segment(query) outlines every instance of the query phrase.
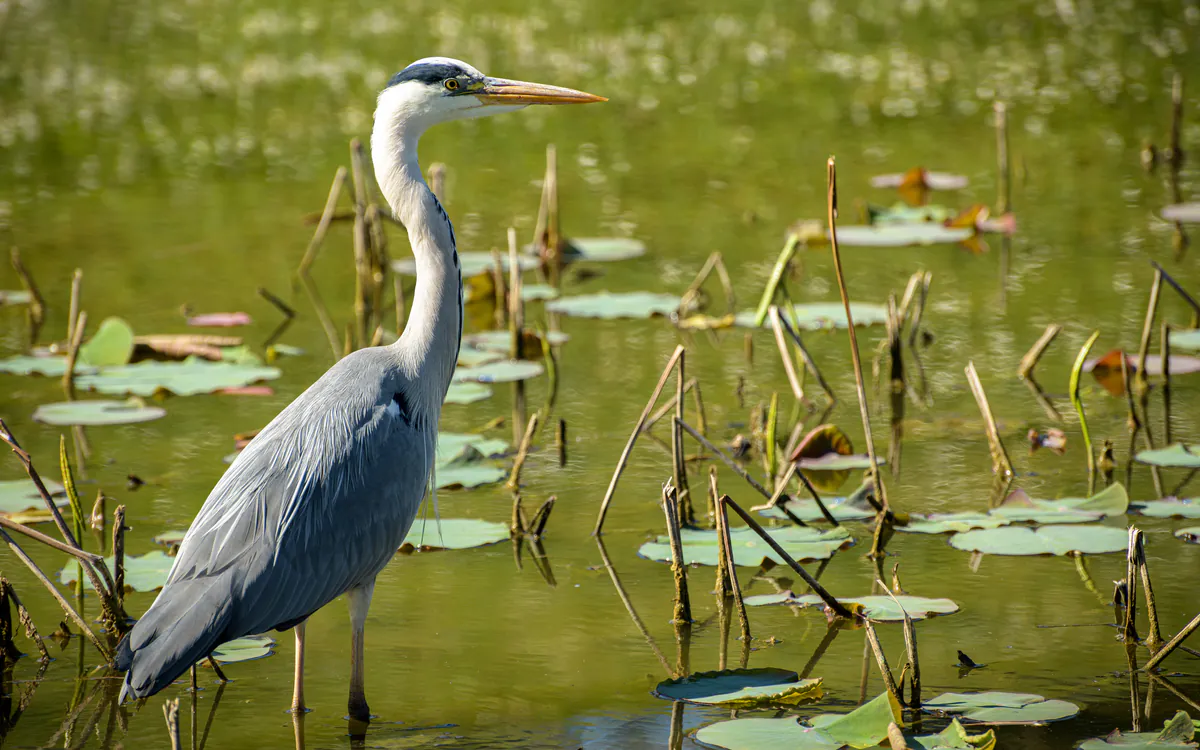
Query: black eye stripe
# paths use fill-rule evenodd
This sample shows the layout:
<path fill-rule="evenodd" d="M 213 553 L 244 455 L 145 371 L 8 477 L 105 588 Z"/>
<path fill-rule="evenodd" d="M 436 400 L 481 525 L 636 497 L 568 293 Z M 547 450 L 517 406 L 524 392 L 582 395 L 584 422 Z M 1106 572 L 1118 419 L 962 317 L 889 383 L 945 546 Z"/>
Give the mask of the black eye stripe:
<path fill-rule="evenodd" d="M 439 84 L 444 80 L 468 75 L 466 71 L 458 66 L 442 63 L 424 63 L 417 65 L 411 65 L 393 76 L 388 82 L 387 87 L 410 81 L 416 81 L 426 84 Z"/>

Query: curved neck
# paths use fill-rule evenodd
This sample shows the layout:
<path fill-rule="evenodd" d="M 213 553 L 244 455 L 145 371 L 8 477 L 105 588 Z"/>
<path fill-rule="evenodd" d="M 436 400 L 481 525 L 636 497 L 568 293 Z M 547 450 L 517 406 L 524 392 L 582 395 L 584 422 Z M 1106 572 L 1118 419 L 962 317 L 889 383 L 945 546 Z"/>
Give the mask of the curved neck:
<path fill-rule="evenodd" d="M 381 97 L 371 140 L 372 156 L 377 181 L 394 214 L 406 227 L 416 263 L 416 282 L 411 310 L 403 334 L 388 348 L 396 354 L 398 364 L 411 386 L 407 395 L 435 424 L 456 364 L 462 329 L 462 285 L 452 227 L 445 213 L 424 180 L 417 156 L 417 145 L 424 128 Z"/>

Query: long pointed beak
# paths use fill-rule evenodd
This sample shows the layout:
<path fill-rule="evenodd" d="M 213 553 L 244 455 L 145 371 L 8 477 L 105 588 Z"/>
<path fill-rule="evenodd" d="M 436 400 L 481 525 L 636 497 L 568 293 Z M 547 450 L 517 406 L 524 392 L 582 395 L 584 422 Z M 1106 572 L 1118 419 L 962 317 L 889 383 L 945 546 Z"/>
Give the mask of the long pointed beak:
<path fill-rule="evenodd" d="M 607 98 L 576 90 L 550 85 L 489 77 L 485 79 L 483 88 L 472 92 L 482 103 L 490 105 L 573 104 L 604 102 Z"/>

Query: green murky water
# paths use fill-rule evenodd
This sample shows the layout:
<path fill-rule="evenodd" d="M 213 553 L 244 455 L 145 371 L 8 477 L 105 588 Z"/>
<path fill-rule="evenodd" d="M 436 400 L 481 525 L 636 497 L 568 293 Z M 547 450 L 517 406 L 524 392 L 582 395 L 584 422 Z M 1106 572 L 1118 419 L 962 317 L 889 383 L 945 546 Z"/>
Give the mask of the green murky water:
<path fill-rule="evenodd" d="M 852 11 L 828 2 L 672 5 L 511 2 L 457 6 L 417 0 L 402 7 L 364 4 L 0 3 L 0 241 L 20 247 L 50 303 L 45 338 L 62 337 L 71 269 L 84 269 L 84 306 L 93 320 L 120 314 L 142 333 L 184 331 L 179 309 L 250 311 L 249 342 L 262 341 L 276 315 L 254 293 L 260 284 L 295 302 L 302 315 L 285 339 L 310 353 L 287 361 L 272 398 L 209 395 L 167 400 L 167 418 L 140 426 L 93 429 L 86 496 L 100 487 L 129 507 L 131 552 L 149 551 L 154 533 L 187 525 L 222 470 L 234 433 L 260 427 L 329 364 L 323 334 L 291 278 L 311 232 L 299 217 L 320 207 L 350 137 L 368 135 L 374 94 L 392 72 L 421 55 L 453 54 L 489 72 L 585 88 L 612 98 L 604 107 L 538 111 L 442 127 L 425 138 L 423 160 L 449 164 L 447 204 L 463 250 L 501 247 L 507 225 L 531 233 L 546 142 L 558 144 L 565 228 L 574 235 L 635 235 L 651 252 L 568 289 L 681 291 L 710 251 L 723 251 L 743 307 L 753 303 L 791 221 L 824 215 L 824 157 L 838 155 L 843 205 L 894 198 L 867 186 L 870 175 L 920 165 L 967 174 L 972 186 L 950 202 L 994 201 L 993 96 L 1010 101 L 1018 235 L 977 257 L 952 247 L 844 252 L 853 298 L 880 303 L 918 268 L 934 273 L 926 324 L 936 339 L 921 352 L 929 396 L 905 410 L 901 471 L 887 479 L 894 505 L 907 511 L 983 509 L 991 482 L 987 444 L 962 368 L 975 361 L 1026 489 L 1036 496 L 1081 495 L 1086 488 L 1080 434 L 1065 397 L 1069 363 L 1091 329 L 1102 330 L 1096 353 L 1137 344 L 1155 257 L 1188 287 L 1199 288 L 1191 257 L 1172 263 L 1171 227 L 1155 217 L 1169 191 L 1137 165 L 1143 138 L 1165 146 L 1171 74 L 1190 75 L 1183 143 L 1199 147 L 1200 9 L 1193 3 L 864 3 Z M 551 448 L 533 454 L 524 472 L 526 504 L 558 496 L 545 547 L 555 586 L 508 546 L 398 558 L 380 577 L 368 627 L 369 746 L 642 748 L 668 745 L 672 706 L 648 695 L 664 668 L 625 612 L 590 530 L 616 457 L 670 349 L 687 342 L 689 371 L 702 382 L 712 434 L 724 443 L 743 430 L 751 406 L 788 387 L 769 335 L 756 336 L 754 362 L 746 360 L 742 332 L 684 336 L 664 321 L 565 320 L 557 414 L 569 423 L 569 463 L 561 469 Z M 1125 564 L 1120 554 L 1088 558 L 1094 594 L 1069 558 L 985 558 L 976 569 L 941 537 L 898 535 L 889 546 L 910 593 L 956 598 L 963 612 L 919 624 L 925 689 L 1031 691 L 1081 704 L 1079 718 L 1043 729 L 1001 729 L 1001 747 L 1059 747 L 1130 724 L 1129 689 L 1107 599 Z M 669 472 L 667 454 L 648 441 L 633 455 L 606 525 L 605 548 L 642 620 L 674 665 L 669 571 L 634 554 L 662 525 L 657 489 Z M 234 682 L 218 693 L 208 673 L 196 705 L 201 730 L 219 693 L 207 747 L 292 747 L 290 633 L 272 658 L 228 668 Z M 34 688 L 32 658 L 16 664 L 14 689 L 33 696 L 5 741 L 11 746 L 102 746 L 111 717 L 90 704 L 71 720 L 78 642 L 69 644 Z M 338 601 L 309 620 L 307 747 L 344 747 L 349 618 Z M 1164 630 L 1174 632 L 1196 612 L 1200 551 L 1169 536 L 1183 522 L 1142 519 Z M 801 669 L 826 631 L 820 614 L 754 609 L 752 665 Z M 1066 420 L 1068 454 L 1025 454 L 1023 433 L 1052 423 L 1013 374 L 1020 356 L 1050 321 L 1065 326 L 1038 371 Z M 59 432 L 29 421 L 35 405 L 60 398 L 57 381 L 1 376 L 0 414 L 50 475 Z M 861 630 L 840 634 L 816 667 L 827 694 L 813 713 L 858 702 L 864 653 Z M 844 332 L 807 337 L 842 401 L 830 417 L 862 444 Z M 115 726 L 106 747 L 165 747 L 161 700 L 180 695 L 186 747 L 192 702 L 180 684 Z M 692 589 L 699 621 L 689 650 L 692 670 L 715 669 L 719 652 L 709 569 L 694 570 Z M 352 288 L 349 233 L 334 234 L 316 269 L 328 304 L 346 320 Z M 821 579 L 837 595 L 862 595 L 870 589 L 869 533 L 858 525 L 858 546 L 837 555 Z M 1093 436 L 1114 438 L 1120 464 L 1128 458 L 1124 403 L 1084 382 Z M 506 520 L 511 497 L 498 487 L 440 495 L 445 515 Z M 837 299 L 828 252 L 805 252 L 793 291 L 807 301 Z M 1170 428 L 1175 440 L 1199 440 L 1196 380 L 1175 382 Z M 509 395 L 501 388 L 491 401 L 445 408 L 444 429 L 468 429 L 510 411 Z M 60 614 L 9 552 L 2 564 L 45 631 Z M 26 334 L 21 310 L 0 308 L 0 354 L 20 351 Z M 1173 655 L 1177 688 L 1200 700 L 1197 660 Z M 1145 726 L 1157 726 L 1184 702 L 1158 688 Z M 1132 499 L 1156 495 L 1148 470 L 1133 467 Z M 989 666 L 960 679 L 954 666 L 958 648 Z M 1169 321 L 1187 324 L 1187 308 L 1168 292 L 1161 308 Z M 689 706 L 682 719 L 687 729 L 727 715 Z M 887 445 L 889 413 L 882 398 L 873 415 L 878 444 Z M 721 487 L 746 504 L 757 500 L 724 468 Z M 899 628 L 883 626 L 883 642 L 895 664 L 903 650 Z M 1159 441 L 1165 426 L 1157 393 L 1150 414 Z M 1183 192 L 1195 194 L 1195 160 L 1182 173 Z M 140 613 L 152 595 L 131 594 L 130 609 Z M 883 335 L 878 327 L 862 334 L 864 352 Z M 19 476 L 16 461 L 3 461 L 0 479 Z M 124 489 L 129 473 L 147 480 L 137 492 Z M 535 382 L 529 402 L 540 404 L 546 383 Z M 883 690 L 873 666 L 866 694 Z M 1186 475 L 1164 471 L 1168 492 Z M 18 285 L 5 265 L 0 289 Z M 63 561 L 34 549 L 49 569 Z M 745 408 L 734 394 L 745 379 Z"/>

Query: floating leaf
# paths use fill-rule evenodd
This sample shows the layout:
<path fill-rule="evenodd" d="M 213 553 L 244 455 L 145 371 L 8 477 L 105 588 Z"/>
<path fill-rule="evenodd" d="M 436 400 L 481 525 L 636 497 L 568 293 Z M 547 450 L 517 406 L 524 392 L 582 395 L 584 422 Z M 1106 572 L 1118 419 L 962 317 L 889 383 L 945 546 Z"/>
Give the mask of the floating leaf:
<path fill-rule="evenodd" d="M 1200 223 L 1200 202 L 1184 203 L 1167 205 L 1162 211 L 1162 216 L 1165 220 L 1183 223 Z"/>
<path fill-rule="evenodd" d="M 848 497 L 821 498 L 827 509 L 834 518 L 840 522 L 874 518 L 876 512 L 870 505 L 865 492 L 860 491 Z M 788 511 L 805 522 L 826 520 L 816 503 L 810 499 L 793 498 L 783 503 Z M 756 510 L 765 517 L 785 519 L 787 515 L 778 508 L 768 507 Z"/>
<path fill-rule="evenodd" d="M 678 296 L 668 294 L 644 292 L 610 293 L 606 291 L 595 294 L 572 296 L 546 302 L 546 310 L 578 317 L 611 319 L 620 318 L 647 318 L 655 316 L 669 316 L 677 310 L 681 300 Z"/>
<path fill-rule="evenodd" d="M 28 304 L 32 301 L 32 294 L 26 290 L 0 290 L 0 306 Z"/>
<path fill-rule="evenodd" d="M 582 260 L 596 262 L 608 262 L 625 260 L 639 257 L 647 251 L 644 242 L 627 238 L 572 238 L 567 241 L 564 259 L 569 260 Z"/>
<path fill-rule="evenodd" d="M 1189 329 L 1187 330 L 1171 330 L 1169 333 L 1169 344 L 1172 351 L 1181 350 L 1195 351 L 1200 350 L 1200 329 Z"/>
<path fill-rule="evenodd" d="M 478 434 L 456 433 L 439 433 L 436 452 L 436 464 L 440 466 L 463 458 L 465 451 L 469 448 L 479 455 L 486 458 L 506 454 L 510 445 L 505 441 L 497 439 L 490 439 Z"/>
<path fill-rule="evenodd" d="M 8 517 L 21 512 L 40 509 L 50 518 L 49 510 L 45 510 L 44 502 L 34 483 L 28 479 L 0 481 L 0 514 Z M 65 496 L 65 489 L 62 485 L 50 480 L 43 479 L 44 486 L 58 507 L 66 507 L 68 502 Z"/>
<path fill-rule="evenodd" d="M 155 334 L 135 337 L 134 342 L 139 356 L 146 356 L 148 352 L 176 359 L 182 359 L 194 355 L 215 361 L 223 359 L 223 348 L 241 347 L 243 343 L 242 337 L 216 336 L 204 334 Z"/>
<path fill-rule="evenodd" d="M 477 367 L 504 359 L 504 355 L 500 353 L 491 351 L 485 351 L 463 343 L 458 352 L 457 365 L 460 368 L 466 368 Z"/>
<path fill-rule="evenodd" d="M 183 396 L 214 392 L 225 388 L 245 386 L 258 381 L 278 378 L 281 373 L 277 368 L 208 361 L 197 357 L 190 357 L 182 362 L 145 361 L 125 366 L 104 368 L 100 372 L 76 377 L 76 384 L 79 388 L 109 394 L 130 394 L 147 397 L 162 390 Z"/>
<path fill-rule="evenodd" d="M 1130 750 L 1168 750 L 1172 748 L 1197 748 L 1193 740 L 1196 734 L 1196 726 L 1185 711 L 1177 711 L 1173 718 L 1166 722 L 1163 729 L 1158 732 L 1124 733 L 1119 729 L 1115 729 L 1104 738 L 1087 739 L 1078 746 L 1079 750 L 1104 750 L 1114 747 L 1126 748 Z"/>
<path fill-rule="evenodd" d="M 252 635 L 224 643 L 214 649 L 211 655 L 213 659 L 222 665 L 250 661 L 265 658 L 274 654 L 275 640 L 268 635 Z M 209 660 L 206 658 L 196 663 L 201 664 L 207 664 Z"/>
<path fill-rule="evenodd" d="M 246 312 L 222 312 L 197 315 L 187 318 L 187 325 L 195 327 L 233 327 L 250 325 L 252 321 L 251 317 Z"/>
<path fill-rule="evenodd" d="M 1200 503 L 1192 499 L 1180 499 L 1172 497 L 1160 500 L 1135 502 L 1131 506 L 1132 512 L 1148 517 L 1167 518 L 1180 518 L 1195 519 L 1200 518 Z"/>
<path fill-rule="evenodd" d="M 508 476 L 508 472 L 504 467 L 490 463 L 465 461 L 458 463 L 453 463 L 437 467 L 436 472 L 437 488 L 442 489 L 469 489 L 498 482 Z"/>
<path fill-rule="evenodd" d="M 167 554 L 173 556 L 175 555 L 186 534 L 186 530 L 171 530 L 158 534 L 152 538 L 153 543 L 167 548 Z"/>
<path fill-rule="evenodd" d="M 910 520 L 907 525 L 895 527 L 897 531 L 914 533 L 937 534 L 956 532 L 964 532 L 976 529 L 990 529 L 1008 525 L 1012 522 L 1005 517 L 975 512 L 962 512 L 956 513 L 923 515 L 917 514 L 910 515 Z"/>
<path fill-rule="evenodd" d="M 1089 554 L 1101 554 L 1127 550 L 1128 536 L 1124 529 L 1095 525 L 1048 525 L 1035 528 L 1012 526 L 990 529 L 981 529 L 956 534 L 950 538 L 950 545 L 961 550 L 1001 555 L 1066 555 L 1074 553 Z"/>
<path fill-rule="evenodd" d="M 161 551 L 155 550 L 139 556 L 126 555 L 124 559 L 125 573 L 125 589 L 140 592 L 154 591 L 163 587 L 175 559 Z M 70 562 L 60 570 L 58 576 L 61 583 L 68 585 L 75 584 L 79 565 L 75 562 Z M 110 556 L 103 559 L 110 570 L 115 570 L 115 558 Z M 90 580 L 84 579 L 84 586 L 91 588 Z"/>
<path fill-rule="evenodd" d="M 832 492 L 837 490 L 849 476 L 851 470 L 856 467 L 843 465 L 846 456 L 853 454 L 853 446 L 848 436 L 834 424 L 822 424 L 809 431 L 800 441 L 790 457 L 790 461 L 798 464 L 798 468 L 804 469 L 808 479 L 819 492 Z"/>
<path fill-rule="evenodd" d="M 921 620 L 935 616 L 952 614 L 959 611 L 959 605 L 952 600 L 943 598 L 937 599 L 897 594 L 895 602 L 891 597 L 870 595 L 856 598 L 838 598 L 844 604 L 860 604 L 869 618 L 883 622 L 903 622 L 905 610 L 912 620 Z M 789 590 L 778 593 L 745 597 L 745 605 L 750 606 L 783 605 L 802 607 L 825 606 L 823 601 L 817 594 L 796 595 Z"/>
<path fill-rule="evenodd" d="M 470 382 L 456 383 L 451 382 L 444 403 L 465 405 L 488 399 L 492 396 L 493 392 L 491 388 L 483 384 Z"/>
<path fill-rule="evenodd" d="M 864 748 L 873 747 L 886 739 L 889 725 L 893 723 L 902 724 L 900 705 L 891 693 L 886 692 L 848 714 L 825 714 L 812 717 L 808 722 L 813 726 L 821 729 L 836 741 L 853 748 Z"/>
<path fill-rule="evenodd" d="M 0 360 L 0 372 L 21 375 L 37 374 L 49 377 L 61 377 L 66 371 L 66 358 L 62 356 L 43 356 L 19 355 Z M 75 372 L 77 376 L 95 371 L 95 368 L 82 366 L 77 363 Z"/>
<path fill-rule="evenodd" d="M 503 383 L 527 380 L 541 375 L 545 370 L 540 363 L 523 360 L 503 360 L 469 368 L 457 368 L 454 372 L 452 382 Z"/>
<path fill-rule="evenodd" d="M 838 550 L 853 545 L 853 540 L 848 531 L 840 527 L 827 530 L 795 526 L 769 530 L 770 535 L 798 562 L 828 559 Z M 781 565 L 783 561 L 752 529 L 741 527 L 730 531 L 735 564 L 750 567 L 760 565 L 764 558 Z M 684 559 L 687 564 L 714 566 L 718 564 L 718 551 L 719 539 L 716 530 L 681 529 Z M 660 562 L 669 562 L 671 558 L 669 539 L 660 535 L 655 541 L 643 543 L 637 554 L 649 559 Z"/>
<path fill-rule="evenodd" d="M 559 289 L 547 284 L 523 284 L 521 288 L 521 299 L 526 302 L 551 300 L 559 298 L 560 294 Z"/>
<path fill-rule="evenodd" d="M 898 202 L 889 207 L 877 206 L 867 204 L 866 209 L 867 223 L 873 225 L 926 223 L 930 222 L 940 224 L 954 217 L 956 213 L 953 209 L 940 205 L 910 206 L 902 202 Z"/>
<path fill-rule="evenodd" d="M 1089 498 L 1063 498 L 1055 500 L 1032 499 L 1021 490 L 1014 491 L 997 507 L 988 512 L 992 515 L 999 516 L 1013 522 L 1024 522 L 1054 524 L 1069 523 L 1085 523 L 1099 520 L 1108 515 L 1123 515 L 1128 509 L 1129 504 L 1127 492 L 1122 484 L 1115 483 Z"/>
<path fill-rule="evenodd" d="M 731 750 L 835 750 L 848 746 L 855 748 L 873 747 L 886 739 L 889 725 L 894 722 L 898 724 L 902 721 L 899 705 L 889 693 L 885 693 L 845 715 L 822 715 L 813 718 L 811 727 L 799 724 L 795 718 L 742 718 L 714 723 L 699 730 L 694 737 L 703 745 Z"/>
<path fill-rule="evenodd" d="M 807 303 L 793 305 L 794 315 L 802 332 L 836 328 L 843 329 L 847 327 L 847 320 L 842 303 L 828 302 L 830 303 Z M 851 303 L 851 312 L 855 325 L 860 327 L 885 324 L 887 319 L 887 307 L 869 303 Z M 753 327 L 755 311 L 748 311 L 736 314 L 735 323 L 743 327 Z M 791 324 L 792 320 L 782 308 L 781 315 Z"/>
<path fill-rule="evenodd" d="M 82 425 L 88 426 L 130 424 L 151 421 L 165 416 L 166 410 L 159 407 L 147 406 L 138 399 L 131 399 L 126 401 L 100 400 L 61 402 L 42 405 L 35 410 L 32 416 L 33 420 L 45 424 L 59 426 Z"/>
<path fill-rule="evenodd" d="M 927 711 L 952 714 L 961 717 L 965 722 L 991 724 L 1040 724 L 1072 718 L 1078 714 L 1080 708 L 1072 703 L 1059 700 L 1047 700 L 1041 695 L 1000 692 L 983 692 L 979 693 L 946 693 L 924 702 L 922 708 Z M 1125 536 L 1125 530 L 1118 531 Z"/>
<path fill-rule="evenodd" d="M 1085 361 L 1083 368 L 1084 372 L 1091 372 L 1093 376 L 1111 395 L 1120 396 L 1125 393 L 1125 385 L 1121 369 L 1122 353 L 1126 361 L 1126 369 L 1130 375 L 1137 372 L 1138 356 L 1126 353 L 1119 349 L 1115 349 L 1100 357 Z M 1176 376 L 1200 372 L 1200 358 L 1186 355 L 1170 356 L 1170 374 Z M 1145 363 L 1147 376 L 1163 376 L 1163 361 L 1160 355 L 1147 355 Z M 1172 333 L 1170 339 L 1173 344 L 1175 339 Z"/>
<path fill-rule="evenodd" d="M 416 520 L 399 549 L 400 553 L 409 554 L 416 550 L 423 551 L 465 549 L 495 544 L 510 539 L 510 531 L 506 524 L 473 519 L 441 519 L 440 523 L 434 519 L 421 517 Z"/>
<path fill-rule="evenodd" d="M 459 252 L 460 271 L 464 278 L 471 277 L 490 272 L 494 265 L 493 258 L 490 252 Z M 416 276 L 416 266 L 414 258 L 409 257 L 393 261 L 391 269 L 400 274 L 410 276 Z M 518 257 L 518 266 L 521 271 L 533 270 L 539 267 L 541 261 L 537 258 L 523 255 Z M 507 253 L 501 253 L 501 264 L 506 271 L 509 267 L 509 258 Z"/>
<path fill-rule="evenodd" d="M 901 188 L 916 182 L 930 190 L 955 190 L 964 189 L 969 184 L 966 176 L 948 173 L 928 171 L 920 167 L 916 167 L 904 173 L 886 174 L 870 177 L 871 186 L 877 188 Z"/>
<path fill-rule="evenodd" d="M 1164 448 L 1153 450 L 1145 450 L 1136 454 L 1135 458 L 1138 462 L 1156 466 L 1178 468 L 1200 468 L 1200 453 L 1194 452 L 1192 447 L 1177 443 Z"/>
<path fill-rule="evenodd" d="M 841 226 L 837 227 L 837 238 L 840 245 L 848 247 L 882 247 L 891 248 L 940 244 L 954 244 L 968 240 L 976 235 L 975 227 L 951 227 L 933 223 L 918 224 L 862 225 Z"/>
<path fill-rule="evenodd" d="M 659 683 L 653 692 L 655 696 L 669 700 L 677 700 L 705 705 L 720 705 L 725 707 L 742 709 L 760 706 L 793 705 L 822 697 L 821 678 L 800 680 L 796 672 L 775 668 L 755 668 L 694 673 L 683 678 L 667 680 Z"/>
<path fill-rule="evenodd" d="M 108 317 L 101 323 L 96 333 L 79 348 L 77 361 L 85 365 L 100 367 L 125 365 L 130 361 L 134 348 L 134 332 L 127 322 L 118 317 Z"/>
<path fill-rule="evenodd" d="M 471 334 L 464 336 L 463 343 L 482 351 L 496 352 L 506 356 L 511 350 L 511 333 L 506 330 L 491 330 Z M 541 339 L 535 331 L 526 329 L 522 332 L 523 338 L 523 347 L 525 356 L 534 359 L 540 357 L 542 347 Z M 568 334 L 558 331 L 546 331 L 545 335 L 551 346 L 557 346 L 566 343 L 570 338 Z"/>
<path fill-rule="evenodd" d="M 957 719 L 953 719 L 951 724 L 941 732 L 935 735 L 913 736 L 905 735 L 908 746 L 911 750 L 993 750 L 997 744 L 994 730 L 990 729 L 983 733 L 976 735 L 969 735 Z"/>
<path fill-rule="evenodd" d="M 1176 537 L 1192 543 L 1200 543 L 1200 526 L 1181 528 L 1173 533 Z"/>

